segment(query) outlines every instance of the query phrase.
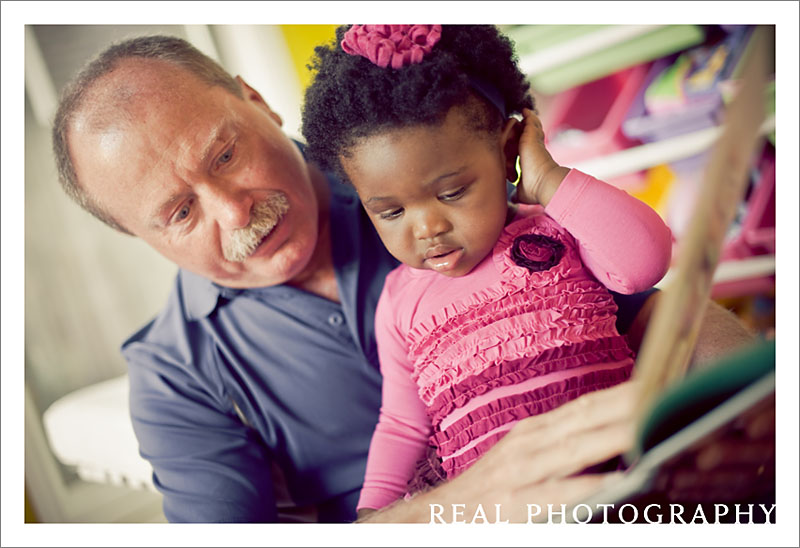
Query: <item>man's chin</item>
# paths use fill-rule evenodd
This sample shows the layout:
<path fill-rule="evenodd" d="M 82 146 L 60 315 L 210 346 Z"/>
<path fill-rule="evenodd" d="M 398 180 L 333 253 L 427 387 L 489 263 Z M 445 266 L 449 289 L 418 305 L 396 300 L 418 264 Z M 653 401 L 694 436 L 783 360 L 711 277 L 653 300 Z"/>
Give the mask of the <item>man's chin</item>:
<path fill-rule="evenodd" d="M 290 284 L 303 278 L 303 273 L 310 262 L 310 257 L 298 257 L 292 258 L 290 254 L 281 254 L 277 256 L 274 254 L 268 257 L 252 255 L 242 263 L 227 263 L 234 266 L 213 280 L 220 285 L 242 289 L 246 288 L 265 287 L 286 284 Z"/>

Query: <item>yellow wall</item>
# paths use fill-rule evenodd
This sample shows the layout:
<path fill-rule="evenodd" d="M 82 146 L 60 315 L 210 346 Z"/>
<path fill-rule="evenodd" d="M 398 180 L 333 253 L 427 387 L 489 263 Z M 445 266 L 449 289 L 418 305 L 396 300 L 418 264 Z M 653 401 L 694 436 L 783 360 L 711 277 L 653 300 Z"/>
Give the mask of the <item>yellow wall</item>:
<path fill-rule="evenodd" d="M 336 25 L 281 25 L 281 29 L 285 38 L 288 47 L 300 82 L 301 90 L 304 90 L 309 85 L 311 77 L 310 72 L 306 66 L 312 58 L 314 47 L 331 40 L 335 37 Z"/>

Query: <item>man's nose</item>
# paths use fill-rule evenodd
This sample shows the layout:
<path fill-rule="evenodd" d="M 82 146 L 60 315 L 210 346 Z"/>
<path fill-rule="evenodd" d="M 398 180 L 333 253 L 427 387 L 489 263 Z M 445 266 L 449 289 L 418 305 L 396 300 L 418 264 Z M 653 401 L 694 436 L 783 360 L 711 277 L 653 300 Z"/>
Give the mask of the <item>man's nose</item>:
<path fill-rule="evenodd" d="M 232 230 L 246 227 L 250 222 L 254 201 L 250 193 L 233 185 L 222 182 L 208 184 L 205 188 L 207 201 L 210 214 L 216 218 L 218 223 L 224 228 Z"/>
<path fill-rule="evenodd" d="M 431 239 L 441 234 L 448 232 L 452 227 L 448 220 L 445 216 L 434 210 L 425 210 L 418 214 L 414 224 L 414 236 L 418 239 Z"/>

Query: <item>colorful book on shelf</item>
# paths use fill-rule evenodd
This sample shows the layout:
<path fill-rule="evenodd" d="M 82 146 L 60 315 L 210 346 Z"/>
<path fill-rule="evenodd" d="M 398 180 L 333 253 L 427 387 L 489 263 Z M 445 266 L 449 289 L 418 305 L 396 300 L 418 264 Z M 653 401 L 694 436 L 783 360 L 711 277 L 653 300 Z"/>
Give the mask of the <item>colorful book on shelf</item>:
<path fill-rule="evenodd" d="M 514 42 L 522 70 L 529 76 L 534 91 L 548 95 L 598 79 L 631 66 L 648 62 L 701 43 L 705 37 L 704 29 L 696 25 L 521 25 L 502 28 Z"/>
<path fill-rule="evenodd" d="M 726 37 L 712 44 L 695 47 L 676 55 L 660 59 L 653 64 L 638 95 L 634 100 L 622 124 L 622 130 L 630 139 L 640 139 L 645 142 L 652 142 L 718 125 L 722 120 L 724 107 L 723 98 L 724 84 L 730 80 L 737 69 L 750 41 L 754 26 L 739 26 L 730 29 Z"/>

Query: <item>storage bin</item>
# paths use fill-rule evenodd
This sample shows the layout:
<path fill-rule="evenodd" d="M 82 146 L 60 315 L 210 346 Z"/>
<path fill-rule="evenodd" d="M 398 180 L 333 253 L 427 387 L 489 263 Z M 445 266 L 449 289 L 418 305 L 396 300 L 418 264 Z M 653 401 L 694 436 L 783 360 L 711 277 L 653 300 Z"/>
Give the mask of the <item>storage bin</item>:
<path fill-rule="evenodd" d="M 556 162 L 567 167 L 579 162 L 600 156 L 605 156 L 641 143 L 638 139 L 629 138 L 621 131 L 621 125 L 641 87 L 650 67 L 648 63 L 631 67 L 602 78 L 568 90 L 554 96 L 541 118 L 546 140 L 546 146 Z M 637 185 L 644 179 L 644 173 L 638 172 L 607 181 L 623 188 Z"/>

